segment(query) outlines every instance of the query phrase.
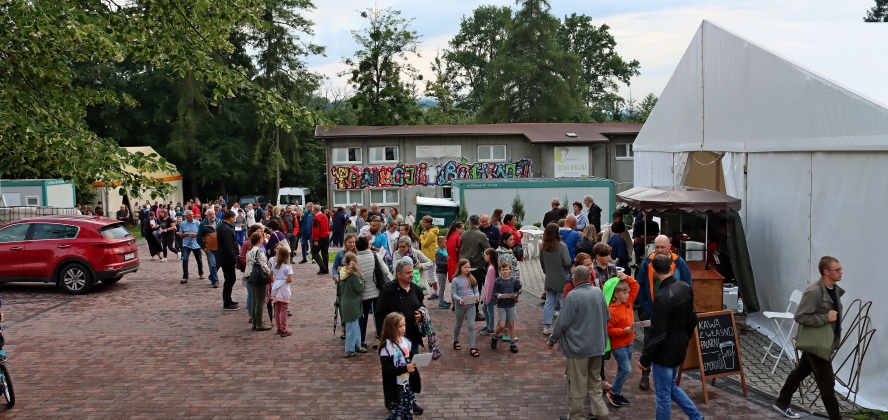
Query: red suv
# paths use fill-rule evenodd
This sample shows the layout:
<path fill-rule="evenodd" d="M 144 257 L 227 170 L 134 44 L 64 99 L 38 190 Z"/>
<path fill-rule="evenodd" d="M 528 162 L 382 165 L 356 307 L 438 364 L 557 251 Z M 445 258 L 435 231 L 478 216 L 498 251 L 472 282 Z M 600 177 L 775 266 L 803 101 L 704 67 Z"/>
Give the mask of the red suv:
<path fill-rule="evenodd" d="M 89 216 L 56 215 L 22 219 L 0 227 L 0 281 L 53 282 L 73 294 L 82 294 L 88 292 L 97 280 L 106 283 L 114 283 L 120 280 L 125 274 L 138 271 L 139 259 L 134 236 L 128 232 L 123 223 L 111 219 Z"/>

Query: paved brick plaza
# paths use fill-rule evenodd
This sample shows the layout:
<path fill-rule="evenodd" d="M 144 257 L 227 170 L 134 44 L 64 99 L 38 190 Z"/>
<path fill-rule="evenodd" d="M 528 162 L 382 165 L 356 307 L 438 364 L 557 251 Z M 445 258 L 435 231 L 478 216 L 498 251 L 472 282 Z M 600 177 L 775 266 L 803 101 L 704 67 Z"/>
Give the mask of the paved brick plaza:
<path fill-rule="evenodd" d="M 384 419 L 378 358 L 372 353 L 344 360 L 342 340 L 333 331 L 333 285 L 327 276 L 316 276 L 314 264 L 295 265 L 291 326 L 293 337 L 281 338 L 273 332 L 251 332 L 246 311 L 222 312 L 221 289 L 208 288 L 209 282 L 192 279 L 188 285 L 180 285 L 181 261 L 151 262 L 143 259 L 141 270 L 114 285 L 100 285 L 87 296 L 71 296 L 50 285 L 0 284 L 7 322 L 3 323 L 17 399 L 15 409 L 0 408 L 1 418 L 116 418 L 231 418 Z M 470 358 L 464 331 L 461 351 L 451 350 L 453 313 L 437 309 L 433 310 L 444 357 L 423 370 L 423 391 L 417 402 L 427 410 L 422 418 L 492 418 L 555 419 L 566 412 L 566 388 L 562 355 L 546 349 L 538 327 L 542 309 L 531 302 L 519 303 L 519 354 L 510 353 L 507 347 L 492 351 L 487 340 L 479 336 L 480 358 Z M 686 377 L 682 383 L 708 419 L 748 419 L 777 418 L 754 393 L 747 399 L 726 390 L 710 387 L 710 403 L 704 406 L 698 381 Z M 636 371 L 624 392 L 634 405 L 610 411 L 612 419 L 648 419 L 654 416 L 653 391 L 638 391 Z M 234 299 L 245 306 L 245 292 L 238 281 Z M 612 380 L 616 367 L 609 361 L 608 374 Z M 672 418 L 687 418 L 675 407 Z M 143 245 L 140 256 L 148 254 Z"/>

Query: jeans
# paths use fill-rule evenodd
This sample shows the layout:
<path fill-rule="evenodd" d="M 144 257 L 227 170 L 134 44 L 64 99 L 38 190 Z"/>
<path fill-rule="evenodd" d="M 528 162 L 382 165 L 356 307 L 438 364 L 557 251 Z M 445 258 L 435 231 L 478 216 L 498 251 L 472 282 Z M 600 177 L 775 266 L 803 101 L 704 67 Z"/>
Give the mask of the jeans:
<path fill-rule="evenodd" d="M 359 318 L 345 324 L 345 331 L 346 335 L 345 346 L 345 352 L 353 352 L 358 350 L 361 346 L 360 339 L 360 324 L 359 322 L 360 318 Z"/>
<path fill-rule="evenodd" d="M 292 233 L 288 233 L 287 235 L 286 233 L 286 239 L 289 246 L 291 250 L 291 252 L 290 256 L 291 262 L 294 261 L 295 257 L 295 253 L 298 247 L 298 237 L 293 235 Z"/>
<path fill-rule="evenodd" d="M 339 247 L 343 246 L 344 235 L 344 231 L 339 231 L 341 232 L 332 232 L 331 237 L 332 246 Z"/>
<path fill-rule="evenodd" d="M 252 289 L 249 283 L 247 283 L 246 287 L 247 291 L 246 306 L 249 316 L 252 317 Z"/>
<path fill-rule="evenodd" d="M 302 260 L 305 261 L 307 260 L 307 256 L 309 251 L 309 248 L 312 244 L 310 230 L 308 235 L 303 234 L 301 235 L 302 253 Z"/>
<path fill-rule="evenodd" d="M 798 390 L 801 382 L 813 373 L 815 381 L 820 392 L 822 401 L 830 419 L 842 419 L 840 406 L 836 397 L 834 389 L 835 383 L 835 376 L 831 362 L 807 352 L 802 352 L 802 355 L 793 371 L 788 376 L 775 403 L 778 407 L 785 408 L 789 407 L 793 394 Z"/>
<path fill-rule="evenodd" d="M 166 253 L 168 248 L 173 254 L 180 252 L 175 247 L 175 232 L 164 232 L 161 237 L 162 241 L 162 249 L 163 257 L 167 258 L 168 254 Z"/>
<path fill-rule="evenodd" d="M 654 363 L 652 366 L 652 373 L 655 390 L 656 412 L 656 420 L 669 420 L 671 417 L 671 408 L 673 400 L 691 420 L 701 420 L 703 417 L 701 413 L 682 389 L 675 384 L 675 380 L 680 366 L 670 367 L 665 367 Z"/>
<path fill-rule="evenodd" d="M 492 332 L 495 328 L 496 301 L 495 299 L 491 299 L 490 304 L 486 304 L 483 306 L 484 314 L 486 321 L 486 326 L 488 330 Z"/>
<path fill-rule="evenodd" d="M 312 247 L 312 254 L 313 260 L 317 263 L 320 272 L 325 273 L 329 272 L 328 252 L 329 244 L 329 237 L 323 237 L 318 240 L 318 245 Z"/>
<path fill-rule="evenodd" d="M 622 395 L 622 388 L 631 373 L 632 365 L 633 346 L 630 344 L 626 346 L 612 349 L 611 353 L 618 365 L 618 371 L 611 389 L 612 394 L 617 395 Z"/>
<path fill-rule="evenodd" d="M 236 272 L 234 264 L 221 267 L 223 274 L 224 279 L 222 296 L 223 300 L 223 305 L 231 305 L 233 301 L 232 298 L 232 293 L 234 285 L 236 281 Z"/>
<path fill-rule="evenodd" d="M 241 230 L 236 232 L 236 240 L 239 246 L 243 246 L 244 241 L 245 237 L 245 231 Z"/>
<path fill-rule="evenodd" d="M 210 251 L 206 251 L 206 252 L 209 271 L 208 275 L 210 280 L 213 285 L 218 284 L 219 280 L 218 275 L 218 268 L 216 260 L 216 251 Z"/>
<path fill-rule="evenodd" d="M 550 328 L 553 322 L 554 313 L 554 309 L 559 295 L 563 294 L 563 292 L 555 292 L 546 290 L 546 298 L 544 308 L 544 315 L 543 324 Z"/>
<path fill-rule="evenodd" d="M 258 328 L 264 324 L 263 319 L 263 313 L 266 308 L 266 285 L 257 285 L 250 283 L 249 286 L 251 290 L 253 299 L 252 300 L 252 316 L 253 326 Z"/>
<path fill-rule="evenodd" d="M 193 248 L 183 247 L 182 250 L 183 279 L 188 280 L 188 266 L 189 256 L 192 252 L 194 254 L 197 266 L 199 276 L 203 276 L 202 257 L 201 250 L 197 248 Z"/>
<path fill-rule="evenodd" d="M 369 316 L 375 311 L 373 311 L 377 298 L 367 299 L 362 301 L 363 312 L 363 316 L 359 318 L 360 336 L 361 344 L 366 343 L 366 333 L 369 320 Z M 379 333 L 380 327 L 378 320 L 374 317 L 374 322 L 377 334 Z"/>

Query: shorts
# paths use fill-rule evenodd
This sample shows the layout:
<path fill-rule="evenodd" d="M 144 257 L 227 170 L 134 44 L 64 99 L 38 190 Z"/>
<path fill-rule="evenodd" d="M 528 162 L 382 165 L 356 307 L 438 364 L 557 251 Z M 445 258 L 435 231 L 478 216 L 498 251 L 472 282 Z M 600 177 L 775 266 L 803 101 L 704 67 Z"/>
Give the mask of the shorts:
<path fill-rule="evenodd" d="M 507 322 L 511 321 L 516 322 L 518 321 L 516 307 L 512 307 L 510 308 L 497 308 L 497 320 L 500 322 Z"/>
<path fill-rule="evenodd" d="M 435 284 L 437 284 L 437 273 L 434 271 L 430 271 L 429 274 L 428 282 L 430 285 Z"/>

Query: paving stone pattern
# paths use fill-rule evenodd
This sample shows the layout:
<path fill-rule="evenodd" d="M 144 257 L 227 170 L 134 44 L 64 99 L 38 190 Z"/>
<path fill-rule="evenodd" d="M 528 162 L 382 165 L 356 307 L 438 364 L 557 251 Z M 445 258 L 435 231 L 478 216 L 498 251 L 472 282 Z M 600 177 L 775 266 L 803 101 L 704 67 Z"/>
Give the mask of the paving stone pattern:
<path fill-rule="evenodd" d="M 112 285 L 99 285 L 85 296 L 70 296 L 48 284 L 0 284 L 7 321 L 3 324 L 11 374 L 17 393 L 17 405 L 12 409 L 0 408 L 0 417 L 6 419 L 29 418 L 232 418 L 381 419 L 389 414 L 383 407 L 379 360 L 373 353 L 343 359 L 343 342 L 333 330 L 333 283 L 325 276 L 317 276 L 313 264 L 295 265 L 290 324 L 294 336 L 282 339 L 273 332 L 251 332 L 246 311 L 222 312 L 221 289 L 209 288 L 209 281 L 193 279 L 186 285 L 180 285 L 181 263 L 173 260 L 163 263 L 142 260 L 141 270 Z M 422 370 L 423 388 L 417 402 L 427 410 L 422 418 L 455 419 L 553 419 L 566 412 L 566 385 L 562 355 L 546 349 L 538 325 L 542 308 L 528 300 L 518 304 L 520 352 L 512 355 L 505 346 L 491 351 L 488 338 L 479 336 L 480 358 L 470 358 L 464 331 L 462 337 L 463 351 L 452 350 L 453 312 L 436 309 L 432 311 L 444 357 Z M 710 403 L 704 406 L 699 382 L 688 377 L 681 383 L 709 419 L 749 419 L 778 418 L 762 400 L 743 398 L 724 383 L 710 389 Z M 654 412 L 653 391 L 638 391 L 638 372 L 634 372 L 624 393 L 634 404 L 611 411 L 610 419 L 650 419 Z M 235 299 L 245 306 L 245 291 L 239 281 L 235 289 Z M 608 361 L 607 371 L 612 380 L 617 365 Z M 676 407 L 672 418 L 685 418 Z M 139 255 L 148 255 L 144 245 Z"/>

